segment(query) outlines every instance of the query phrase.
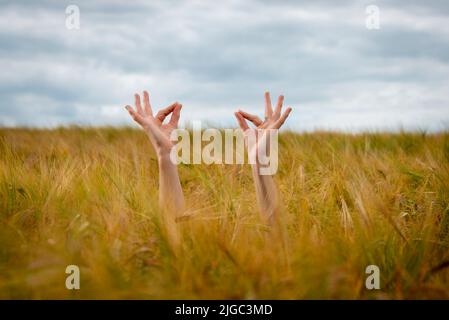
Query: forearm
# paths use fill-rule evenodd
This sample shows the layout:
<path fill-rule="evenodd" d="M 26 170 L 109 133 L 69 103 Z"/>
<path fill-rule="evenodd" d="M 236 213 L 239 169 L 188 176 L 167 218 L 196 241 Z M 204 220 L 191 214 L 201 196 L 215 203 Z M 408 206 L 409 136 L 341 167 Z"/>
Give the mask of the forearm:
<path fill-rule="evenodd" d="M 184 199 L 178 173 L 176 164 L 172 163 L 170 159 L 170 153 L 172 144 L 170 140 L 171 134 L 178 126 L 182 105 L 176 102 L 165 108 L 160 110 L 155 116 L 153 112 L 149 99 L 148 91 L 144 91 L 143 108 L 139 94 L 135 94 L 135 103 L 136 111 L 128 104 L 125 108 L 135 121 L 143 128 L 149 139 L 158 157 L 159 171 L 159 203 L 162 210 L 167 211 L 175 216 L 183 214 L 184 208 Z M 171 114 L 170 120 L 164 124 L 165 118 Z"/>
<path fill-rule="evenodd" d="M 267 222 L 271 224 L 277 220 L 281 205 L 279 193 L 276 184 L 272 175 L 269 175 L 275 173 L 277 169 L 278 131 L 284 123 L 292 109 L 289 107 L 281 114 L 284 96 L 279 96 L 277 104 L 273 111 L 269 92 L 265 92 L 265 120 L 263 121 L 256 115 L 239 110 L 235 115 L 241 129 L 245 136 L 249 160 L 252 165 L 252 172 L 255 184 L 258 204 L 261 212 L 262 218 Z M 250 129 L 246 120 L 251 121 L 257 129 Z M 260 163 L 271 165 L 267 168 L 260 165 Z M 268 154 L 271 159 L 265 161 Z M 272 160 L 274 160 L 274 167 L 272 167 Z M 262 132 L 262 136 L 258 135 Z M 266 152 L 267 146 L 269 150 Z"/>
<path fill-rule="evenodd" d="M 252 164 L 252 173 L 255 185 L 256 193 L 257 200 L 261 215 L 262 219 L 266 222 L 270 224 L 274 222 L 277 217 L 280 205 L 278 190 L 276 183 L 272 175 L 260 175 L 260 164 Z"/>
<path fill-rule="evenodd" d="M 262 218 L 266 222 L 272 224 L 277 216 L 280 204 L 278 189 L 275 182 L 271 166 L 274 158 L 267 162 L 265 160 L 267 155 L 271 155 L 272 151 L 277 153 L 277 144 L 272 147 L 272 143 L 276 141 L 277 137 L 271 136 L 269 131 L 262 131 L 263 134 L 257 137 L 257 145 L 250 151 L 250 155 L 252 166 L 252 173 L 255 185 L 257 200 Z"/>
<path fill-rule="evenodd" d="M 182 215 L 185 208 L 184 197 L 181 186 L 178 171 L 177 165 L 172 163 L 169 154 L 158 155 L 159 171 L 159 203 L 161 208 L 170 212 L 174 213 L 175 217 L 176 216 Z"/>

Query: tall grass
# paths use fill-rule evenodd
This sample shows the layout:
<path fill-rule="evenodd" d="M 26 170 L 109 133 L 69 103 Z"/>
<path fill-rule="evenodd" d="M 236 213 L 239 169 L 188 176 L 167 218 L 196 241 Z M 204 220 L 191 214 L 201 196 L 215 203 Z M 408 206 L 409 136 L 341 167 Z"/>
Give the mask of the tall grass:
<path fill-rule="evenodd" d="M 259 221 L 252 178 L 248 165 L 179 165 L 180 175 L 190 214 L 177 222 L 181 245 L 175 247 L 158 208 L 158 175 L 157 162 L 145 135 L 138 130 L 105 128 L 99 129 L 68 128 L 51 130 L 0 129 L 0 298 L 74 298 L 204 298 L 265 299 L 344 298 L 350 299 L 383 298 L 449 298 L 449 134 L 400 133 L 396 134 L 379 133 L 354 135 L 320 132 L 301 134 L 283 132 L 280 136 L 280 161 L 277 179 L 284 203 L 283 219 L 284 233 L 273 233 Z M 371 264 L 379 266 L 381 274 L 381 290 L 368 291 L 365 287 L 365 267 Z M 65 269 L 70 263 L 81 267 L 81 290 L 65 289 Z"/>

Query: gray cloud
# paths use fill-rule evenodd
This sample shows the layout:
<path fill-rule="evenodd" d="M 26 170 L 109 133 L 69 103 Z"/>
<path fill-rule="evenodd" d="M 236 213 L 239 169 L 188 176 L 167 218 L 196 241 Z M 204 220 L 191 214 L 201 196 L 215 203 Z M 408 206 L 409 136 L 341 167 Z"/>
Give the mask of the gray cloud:
<path fill-rule="evenodd" d="M 394 128 L 439 130 L 449 124 L 449 6 L 443 1 L 342 1 L 337 6 L 330 1 L 235 1 L 215 2 L 193 1 L 135 1 L 131 3 L 120 1 L 47 1 L 32 2 L 0 1 L 0 62 L 3 70 L 0 76 L 0 124 L 44 126 L 71 124 L 130 124 L 129 118 L 121 106 L 132 102 L 133 92 L 150 89 L 154 106 L 163 106 L 177 99 L 184 103 L 183 120 L 210 120 L 223 125 L 234 125 L 232 111 L 239 107 L 258 112 L 263 104 L 262 91 L 269 89 L 273 95 L 284 94 L 287 102 L 296 109 L 288 123 L 291 129 L 308 130 L 318 128 L 352 130 Z M 81 30 L 73 31 L 65 29 L 65 7 L 70 4 L 77 4 L 81 12 Z M 375 3 L 380 8 L 381 30 L 365 29 L 365 6 Z"/>

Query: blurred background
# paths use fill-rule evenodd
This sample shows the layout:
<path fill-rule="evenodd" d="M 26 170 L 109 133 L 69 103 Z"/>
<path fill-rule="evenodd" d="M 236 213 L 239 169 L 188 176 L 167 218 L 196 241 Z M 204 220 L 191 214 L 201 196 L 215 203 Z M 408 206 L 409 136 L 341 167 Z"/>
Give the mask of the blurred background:
<path fill-rule="evenodd" d="M 294 111 L 287 124 L 288 128 L 300 131 L 320 129 L 354 132 L 364 130 L 444 130 L 449 124 L 449 1 L 338 1 L 268 1 L 60 1 L 41 0 L 37 1 L 0 1 L 0 126 L 22 126 L 51 127 L 65 125 L 134 125 L 122 106 L 133 103 L 133 93 L 149 89 L 154 109 L 176 101 L 184 103 L 182 121 L 203 120 L 222 126 L 235 126 L 233 111 L 241 107 L 261 115 L 263 107 L 263 91 L 270 90 L 273 98 L 284 93 L 286 104 L 293 107 Z M 378 27 L 368 24 L 377 13 Z M 368 5 L 375 5 L 379 12 L 367 11 Z M 76 10 L 80 11 L 77 25 L 76 21 Z"/>

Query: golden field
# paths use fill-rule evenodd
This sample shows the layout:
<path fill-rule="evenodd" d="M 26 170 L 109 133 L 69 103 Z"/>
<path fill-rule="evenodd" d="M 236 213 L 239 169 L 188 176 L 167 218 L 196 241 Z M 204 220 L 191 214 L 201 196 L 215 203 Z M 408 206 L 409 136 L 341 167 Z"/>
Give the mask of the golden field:
<path fill-rule="evenodd" d="M 277 233 L 260 223 L 251 173 L 249 165 L 179 165 L 180 177 L 189 210 L 176 224 L 178 243 L 158 208 L 158 172 L 157 161 L 143 131 L 126 128 L 65 128 L 49 130 L 0 128 L 0 299 L 41 299 L 133 299 L 319 299 L 449 299 L 449 133 L 384 133 L 348 134 L 319 132 L 299 134 L 283 131 L 280 136 L 278 182 L 284 205 L 281 230 Z M 365 267 L 371 263 L 380 267 L 381 290 L 365 289 Z M 67 290 L 65 268 L 71 264 L 79 265 L 81 272 L 81 290 Z"/>

